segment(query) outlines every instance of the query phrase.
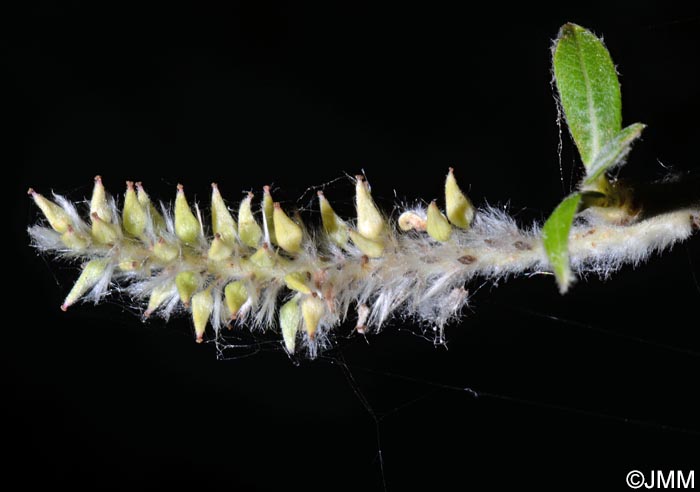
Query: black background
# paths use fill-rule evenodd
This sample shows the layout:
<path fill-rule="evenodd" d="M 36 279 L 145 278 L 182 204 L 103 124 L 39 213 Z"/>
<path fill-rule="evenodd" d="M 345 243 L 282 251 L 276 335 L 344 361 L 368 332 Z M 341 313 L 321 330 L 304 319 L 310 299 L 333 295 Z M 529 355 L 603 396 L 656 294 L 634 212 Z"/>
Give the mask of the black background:
<path fill-rule="evenodd" d="M 348 338 L 352 325 L 341 326 L 335 349 L 319 360 L 294 365 L 279 347 L 269 343 L 227 352 L 228 360 L 218 360 L 214 344 L 195 345 L 188 319 L 141 323 L 136 310 L 120 306 L 117 298 L 99 306 L 81 305 L 62 313 L 57 309 L 76 275 L 75 268 L 40 257 L 29 247 L 25 227 L 39 216 L 25 195 L 26 187 L 65 194 L 76 200 L 89 196 L 93 176 L 101 173 L 107 186 L 120 195 L 125 179 L 142 180 L 153 197 L 171 199 L 177 182 L 185 183 L 188 195 L 207 203 L 210 182 L 217 181 L 228 199 L 236 203 L 241 192 L 273 183 L 276 197 L 289 207 L 306 206 L 309 198 L 297 200 L 307 187 L 342 178 L 325 189 L 341 211 L 351 212 L 352 184 L 343 176 L 365 170 L 378 200 L 388 211 L 397 200 L 437 199 L 447 167 L 453 165 L 475 203 L 507 204 L 523 224 L 543 219 L 564 195 L 557 156 L 556 108 L 550 86 L 550 44 L 561 24 L 570 20 L 602 33 L 622 76 L 624 124 L 641 121 L 649 125 L 622 176 L 649 181 L 668 173 L 658 161 L 678 172 L 697 170 L 699 12 L 665 2 L 650 5 L 603 2 L 561 6 L 507 5 L 497 2 L 457 7 L 353 2 L 321 6 L 260 2 L 181 7 L 76 1 L 62 7 L 45 1 L 6 19 L 14 29 L 8 39 L 11 97 L 22 105 L 9 140 L 22 151 L 3 189 L 12 196 L 12 231 L 20 270 L 5 256 L 5 282 L 13 287 L 5 303 L 3 392 L 5 465 L 23 489 L 60 484 L 93 490 L 215 489 L 383 490 L 377 450 L 382 451 L 387 489 L 475 490 L 521 485 L 564 490 L 581 486 L 623 491 L 629 470 L 700 470 L 698 285 L 700 259 L 696 238 L 635 269 L 627 267 L 605 282 L 591 277 L 562 298 L 550 277 L 516 279 L 477 291 L 462 321 L 448 328 L 448 351 L 420 337 L 421 327 L 395 320 L 378 336 Z M 565 133 L 562 161 L 565 190 L 576 179 L 575 150 Z M 378 446 L 375 422 L 356 394 L 357 390 L 380 419 Z M 339 363 L 341 357 L 348 365 L 354 385 Z M 477 399 L 464 386 L 482 393 Z"/>

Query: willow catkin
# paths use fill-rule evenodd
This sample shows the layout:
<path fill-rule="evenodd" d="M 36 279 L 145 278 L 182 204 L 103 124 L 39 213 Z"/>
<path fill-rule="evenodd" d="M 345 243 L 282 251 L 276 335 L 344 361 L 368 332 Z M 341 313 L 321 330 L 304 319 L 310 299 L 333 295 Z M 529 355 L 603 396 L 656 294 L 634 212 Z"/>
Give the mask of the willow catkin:
<path fill-rule="evenodd" d="M 522 229 L 503 210 L 487 207 L 476 209 L 460 189 L 451 168 L 445 182 L 446 213 L 434 202 L 402 212 L 395 224 L 380 211 L 363 176 L 356 177 L 356 219 L 339 218 L 323 192 L 318 192 L 321 225 L 311 230 L 273 201 L 269 187 L 265 187 L 259 212 L 251 192 L 241 202 L 235 219 L 216 184 L 212 184 L 211 236 L 196 205 L 191 208 L 182 185 L 178 185 L 174 208 L 159 210 L 154 206 L 141 183 L 128 182 L 121 211 L 97 176 L 86 222 L 73 203 L 55 194 L 53 202 L 30 188 L 29 193 L 47 220 L 28 228 L 34 247 L 39 251 L 82 262 L 82 273 L 60 307 L 65 310 L 80 300 L 99 301 L 116 286 L 144 306 L 144 318 L 157 315 L 167 319 L 173 312 L 188 312 L 192 318 L 197 342 L 206 339 L 209 324 L 214 336 L 225 326 L 239 325 L 254 330 L 279 332 L 287 352 L 302 349 L 313 358 L 343 320 L 355 316 L 358 333 L 378 332 L 392 316 L 410 317 L 435 328 L 441 340 L 445 325 L 459 314 L 470 298 L 465 287 L 475 276 L 495 280 L 512 275 L 551 271 L 538 224 Z M 700 221 L 700 209 L 695 206 L 620 225 L 590 211 L 580 213 L 568 237 L 572 273 L 593 273 L 605 277 L 626 263 L 635 264 L 689 236 Z"/>

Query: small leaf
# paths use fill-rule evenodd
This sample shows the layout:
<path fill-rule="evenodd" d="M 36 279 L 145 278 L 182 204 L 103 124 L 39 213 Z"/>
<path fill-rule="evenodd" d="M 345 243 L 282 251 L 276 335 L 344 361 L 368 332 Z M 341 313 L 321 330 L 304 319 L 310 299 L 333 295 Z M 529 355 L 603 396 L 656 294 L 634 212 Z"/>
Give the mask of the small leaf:
<path fill-rule="evenodd" d="M 605 172 L 610 169 L 623 163 L 625 158 L 631 149 L 631 146 L 645 128 L 645 124 L 636 123 L 625 128 L 614 137 L 603 147 L 589 167 L 588 166 L 584 185 L 591 185 Z"/>
<path fill-rule="evenodd" d="M 562 201 L 553 212 L 543 226 L 542 235 L 544 247 L 558 283 L 561 294 L 565 294 L 573 280 L 569 262 L 568 239 L 570 230 L 581 199 L 581 193 L 574 193 Z"/>
<path fill-rule="evenodd" d="M 553 49 L 553 63 L 555 80 L 566 121 L 580 154 L 585 167 L 589 168 L 601 150 L 621 130 L 621 105 L 620 88 L 615 67 L 609 54 L 602 41 L 589 31 L 575 24 L 567 23 L 561 28 Z"/>

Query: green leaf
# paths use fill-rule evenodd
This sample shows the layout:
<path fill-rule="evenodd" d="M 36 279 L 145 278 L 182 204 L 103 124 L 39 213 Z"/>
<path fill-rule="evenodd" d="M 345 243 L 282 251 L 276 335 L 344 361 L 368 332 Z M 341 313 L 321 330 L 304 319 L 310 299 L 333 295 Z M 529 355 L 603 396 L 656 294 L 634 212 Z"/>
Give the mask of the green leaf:
<path fill-rule="evenodd" d="M 623 163 L 624 159 L 631 149 L 632 143 L 639 137 L 646 126 L 640 123 L 636 123 L 625 128 L 614 137 L 603 147 L 589 167 L 588 167 L 584 185 L 589 185 L 594 183 L 605 171 Z"/>
<path fill-rule="evenodd" d="M 542 234 L 544 247 L 548 258 L 553 270 L 561 293 L 564 294 L 568 289 L 573 279 L 569 263 L 568 239 L 570 230 L 581 199 L 581 193 L 574 193 L 563 200 L 553 212 L 543 226 Z"/>
<path fill-rule="evenodd" d="M 589 168 L 601 150 L 621 129 L 621 107 L 620 88 L 615 68 L 608 52 L 601 40 L 585 28 L 568 22 L 561 28 L 553 49 L 553 63 L 555 80 L 566 121 L 580 154 L 585 167 Z"/>

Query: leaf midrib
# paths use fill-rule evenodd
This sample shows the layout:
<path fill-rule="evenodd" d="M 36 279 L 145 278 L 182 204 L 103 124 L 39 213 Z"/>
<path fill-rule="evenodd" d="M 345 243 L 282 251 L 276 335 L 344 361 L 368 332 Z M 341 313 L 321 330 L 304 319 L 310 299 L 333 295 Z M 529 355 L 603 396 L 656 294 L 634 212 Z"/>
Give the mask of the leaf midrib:
<path fill-rule="evenodd" d="M 591 143 L 591 153 L 589 156 L 589 162 L 584 164 L 588 165 L 593 162 L 595 157 L 599 151 L 599 139 L 597 115 L 595 111 L 591 83 L 583 57 L 581 47 L 579 41 L 579 35 L 574 30 L 574 44 L 575 42 L 577 56 L 579 60 L 583 75 L 586 91 L 587 106 L 590 120 L 591 122 L 591 134 L 592 138 Z"/>

